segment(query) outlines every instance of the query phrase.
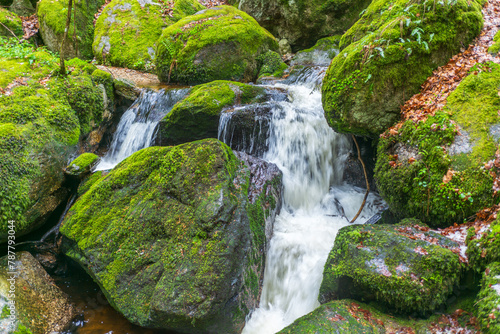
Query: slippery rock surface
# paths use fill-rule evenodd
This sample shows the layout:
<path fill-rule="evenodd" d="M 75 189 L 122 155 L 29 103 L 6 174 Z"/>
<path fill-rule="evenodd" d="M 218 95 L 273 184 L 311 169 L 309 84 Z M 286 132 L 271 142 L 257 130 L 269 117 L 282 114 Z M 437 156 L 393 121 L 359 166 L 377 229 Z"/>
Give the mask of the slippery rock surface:
<path fill-rule="evenodd" d="M 17 252 L 15 260 L 10 261 L 6 255 L 0 259 L 0 305 L 11 299 L 15 301 L 15 309 L 18 328 L 25 328 L 34 334 L 40 334 L 61 332 L 68 328 L 76 313 L 74 306 L 71 303 L 68 296 L 56 286 L 54 282 L 36 259 L 29 252 Z M 15 272 L 17 276 L 13 281 L 12 278 L 11 272 Z M 10 298 L 9 294 L 15 294 L 15 299 Z M 3 311 L 0 317 L 0 324 L 3 316 Z M 8 303 L 4 307 L 8 307 Z"/>
<path fill-rule="evenodd" d="M 112 0 L 104 9 L 96 22 L 92 48 L 95 56 L 98 61 L 105 64 L 139 70 L 154 71 L 154 64 L 156 55 L 157 41 L 163 29 L 182 18 L 186 16 L 191 15 L 204 8 L 197 0 L 177 0 L 167 4 L 161 1 L 129 0 Z"/>
<path fill-rule="evenodd" d="M 61 227 L 61 232 L 65 237 L 64 245 L 65 253 L 83 266 L 100 286 L 111 304 L 131 322 L 145 327 L 160 328 L 192 333 L 238 333 L 244 324 L 245 316 L 258 304 L 263 273 L 266 244 L 266 226 L 279 209 L 281 201 L 281 174 L 275 166 L 243 157 L 250 167 L 238 159 L 226 145 L 213 138 L 172 147 L 150 147 L 137 152 L 123 161 L 108 174 L 97 179 L 69 211 Z M 267 177 L 260 176 L 264 169 Z"/>
<path fill-rule="evenodd" d="M 220 6 L 204 10 L 193 15 L 186 17 L 164 29 L 158 43 L 156 63 L 158 76 L 160 81 L 185 84 L 197 84 L 209 82 L 215 80 L 228 80 L 249 82 L 255 80 L 259 72 L 258 56 L 268 51 L 279 51 L 278 42 L 268 31 L 263 28 L 249 15 L 230 6 Z"/>
<path fill-rule="evenodd" d="M 420 87 L 438 66 L 443 65 L 463 47 L 467 45 L 480 33 L 483 23 L 480 1 L 459 0 L 452 5 L 436 5 L 431 8 L 424 3 L 411 4 L 406 1 L 394 1 L 379 0 L 371 3 L 361 17 L 342 37 L 340 44 L 341 53 L 334 58 L 326 74 L 322 88 L 322 98 L 326 119 L 331 127 L 338 132 L 376 137 L 400 119 L 400 106 L 413 95 L 419 91 Z"/>
<path fill-rule="evenodd" d="M 422 226 L 417 225 L 411 224 L 393 225 L 353 225 L 342 228 L 337 235 L 334 246 L 326 263 L 323 280 L 320 291 L 320 300 L 325 302 L 337 297 L 344 297 L 362 298 L 366 300 L 375 299 L 403 313 L 432 311 L 445 301 L 459 281 L 462 267 L 457 253 L 460 245 L 449 239 Z"/>

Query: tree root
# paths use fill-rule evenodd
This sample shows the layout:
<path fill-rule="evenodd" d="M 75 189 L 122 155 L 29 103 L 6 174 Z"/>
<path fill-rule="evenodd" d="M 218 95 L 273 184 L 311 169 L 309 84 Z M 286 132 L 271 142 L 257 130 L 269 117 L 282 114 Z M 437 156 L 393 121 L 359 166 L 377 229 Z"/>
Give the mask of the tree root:
<path fill-rule="evenodd" d="M 368 178 L 365 165 L 361 157 L 360 149 L 357 141 L 354 135 L 351 135 L 354 142 L 356 146 L 358 155 L 358 159 L 362 165 L 366 183 L 366 190 L 362 204 L 360 208 L 355 216 L 350 222 L 351 224 L 354 223 L 359 216 L 363 209 L 366 203 L 366 202 L 370 189 Z"/>

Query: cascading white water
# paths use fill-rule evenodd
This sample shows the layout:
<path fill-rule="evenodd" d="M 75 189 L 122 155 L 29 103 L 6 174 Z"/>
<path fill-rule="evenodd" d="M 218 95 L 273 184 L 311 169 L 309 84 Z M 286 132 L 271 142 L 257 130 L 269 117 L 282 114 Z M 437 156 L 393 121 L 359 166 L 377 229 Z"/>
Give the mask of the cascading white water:
<path fill-rule="evenodd" d="M 158 92 L 150 90 L 143 90 L 141 94 L 134 103 L 122 116 L 113 137 L 108 153 L 102 158 L 100 163 L 96 166 L 96 170 L 104 170 L 111 169 L 130 155 L 143 148 L 149 147 L 154 139 L 155 130 L 158 123 L 173 107 L 175 103 L 181 100 L 187 93 L 189 89 L 173 89 L 168 91 L 162 90 Z"/>
<path fill-rule="evenodd" d="M 288 90 L 290 101 L 279 102 L 273 110 L 269 138 L 269 150 L 264 156 L 265 160 L 275 163 L 283 171 L 284 193 L 284 205 L 281 214 L 276 218 L 273 234 L 267 255 L 262 294 L 259 308 L 254 311 L 247 320 L 243 334 L 258 334 L 275 333 L 290 324 L 296 319 L 314 310 L 319 304 L 317 300 L 325 262 L 334 242 L 335 237 L 339 229 L 349 224 L 347 218 L 352 219 L 363 202 L 364 190 L 341 184 L 344 161 L 350 148 L 349 143 L 345 136 L 337 134 L 328 126 L 323 114 L 321 95 L 316 85 L 318 78 L 311 75 L 307 82 L 296 80 L 289 85 L 277 84 L 277 86 Z M 378 211 L 374 202 L 377 196 L 369 195 L 364 211 L 356 223 L 361 223 Z"/>

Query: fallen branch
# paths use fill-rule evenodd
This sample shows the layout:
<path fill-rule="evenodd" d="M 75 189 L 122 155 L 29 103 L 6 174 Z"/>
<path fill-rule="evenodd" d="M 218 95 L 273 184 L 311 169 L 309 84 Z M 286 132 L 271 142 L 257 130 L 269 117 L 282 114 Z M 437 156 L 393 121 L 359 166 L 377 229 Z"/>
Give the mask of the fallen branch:
<path fill-rule="evenodd" d="M 366 200 L 368 196 L 370 189 L 368 178 L 365 165 L 361 157 L 360 149 L 356 139 L 354 135 L 351 135 L 354 142 L 356 146 L 358 155 L 358 159 L 362 165 L 366 183 L 366 190 L 362 204 L 359 210 L 355 216 L 350 222 L 350 223 L 354 223 L 362 211 L 366 203 Z"/>
<path fill-rule="evenodd" d="M 12 34 L 18 41 L 18 42 L 22 42 L 20 40 L 15 33 L 4 24 L 1 21 L 0 24 Z"/>

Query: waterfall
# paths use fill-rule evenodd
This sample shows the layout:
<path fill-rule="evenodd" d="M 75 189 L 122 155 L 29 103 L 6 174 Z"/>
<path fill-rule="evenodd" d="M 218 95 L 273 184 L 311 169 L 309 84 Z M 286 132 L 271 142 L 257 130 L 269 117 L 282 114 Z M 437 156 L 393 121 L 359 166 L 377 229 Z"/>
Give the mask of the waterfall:
<path fill-rule="evenodd" d="M 158 123 L 173 107 L 176 103 L 186 96 L 188 89 L 177 89 L 154 91 L 146 89 L 142 91 L 140 95 L 134 103 L 122 116 L 115 132 L 108 152 L 102 159 L 100 163 L 96 166 L 96 170 L 104 170 L 111 169 L 127 157 L 139 150 L 150 146 L 155 138 L 155 130 Z"/>
<path fill-rule="evenodd" d="M 348 219 L 352 219 L 363 202 L 364 190 L 341 183 L 344 162 L 351 148 L 346 136 L 338 134 L 328 126 L 323 113 L 319 84 L 325 68 L 314 69 L 308 68 L 283 83 L 273 85 L 288 91 L 289 100 L 278 102 L 272 112 L 269 128 L 268 151 L 263 155 L 264 159 L 277 165 L 283 171 L 284 193 L 284 205 L 281 213 L 276 219 L 267 255 L 263 286 L 259 308 L 253 311 L 247 319 L 243 334 L 257 334 L 275 333 L 290 324 L 296 319 L 312 311 L 319 306 L 318 295 L 325 263 L 339 229 L 349 224 Z M 370 194 L 363 212 L 356 222 L 361 223 L 377 212 L 377 196 Z M 224 118 L 225 125 L 221 126 L 220 131 L 230 122 Z"/>

